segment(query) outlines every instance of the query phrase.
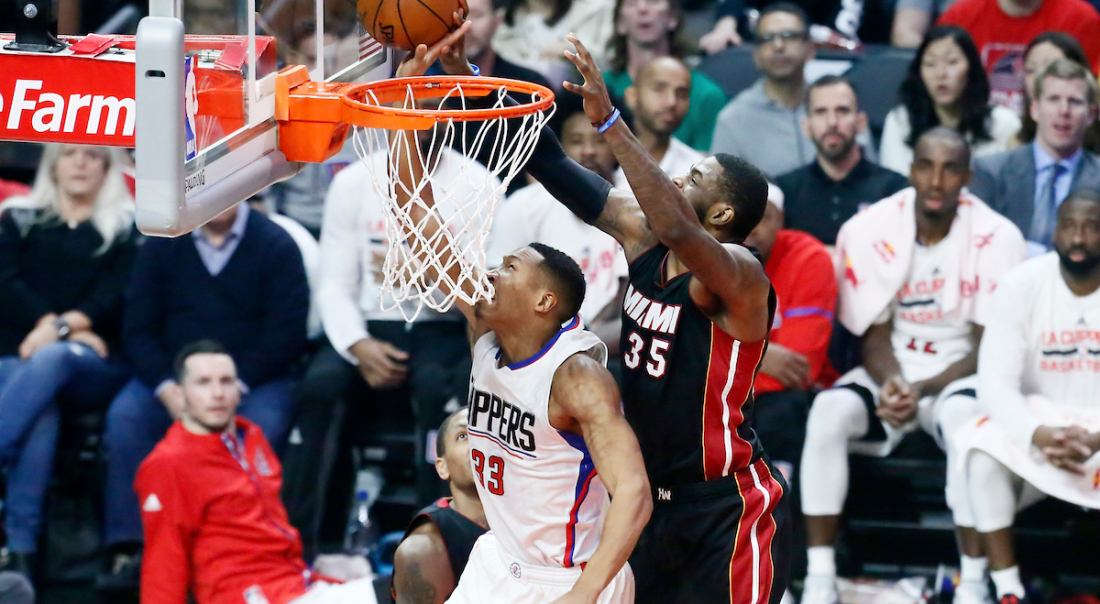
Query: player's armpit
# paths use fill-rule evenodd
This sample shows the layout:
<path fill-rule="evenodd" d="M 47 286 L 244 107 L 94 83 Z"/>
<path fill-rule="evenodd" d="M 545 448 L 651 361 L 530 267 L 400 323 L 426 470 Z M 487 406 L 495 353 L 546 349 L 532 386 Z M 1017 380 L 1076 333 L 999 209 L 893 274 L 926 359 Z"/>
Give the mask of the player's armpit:
<path fill-rule="evenodd" d="M 550 422 L 555 428 L 580 434 L 593 461 L 598 475 L 613 499 L 606 515 L 600 543 L 572 591 L 595 598 L 610 582 L 626 562 L 650 516 L 653 506 L 651 490 L 637 438 L 623 415 L 618 389 L 609 372 L 599 363 L 585 354 L 576 354 L 561 365 L 555 373 L 548 407 Z"/>
<path fill-rule="evenodd" d="M 628 191 L 613 188 L 608 196 L 604 209 L 593 225 L 615 238 L 623 247 L 628 263 L 632 261 L 659 241 L 652 231 L 645 216 L 633 195 Z"/>
<path fill-rule="evenodd" d="M 437 529 L 430 522 L 417 527 L 396 549 L 394 560 L 393 587 L 396 604 L 443 604 L 456 587 L 457 580 L 452 571 L 446 547 Z"/>
<path fill-rule="evenodd" d="M 759 260 L 746 248 L 740 245 L 720 243 L 708 232 L 700 228 L 701 236 L 693 243 L 669 247 L 692 274 L 690 293 L 693 301 L 728 334 L 742 341 L 756 341 L 764 338 L 771 328 L 768 322 L 769 310 L 770 282 Z"/>

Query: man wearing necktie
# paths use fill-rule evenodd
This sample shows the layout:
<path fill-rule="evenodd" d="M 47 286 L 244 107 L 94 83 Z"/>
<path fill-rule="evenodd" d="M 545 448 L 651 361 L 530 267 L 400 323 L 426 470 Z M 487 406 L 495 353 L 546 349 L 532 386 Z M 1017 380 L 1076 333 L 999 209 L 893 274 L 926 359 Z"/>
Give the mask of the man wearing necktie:
<path fill-rule="evenodd" d="M 1091 73 L 1078 64 L 1065 59 L 1051 64 L 1036 81 L 1029 112 L 1038 125 L 1034 142 L 1011 151 L 975 160 L 975 173 L 968 187 L 972 192 L 1015 223 L 1028 238 L 1031 255 L 1043 253 L 1050 247 L 1058 208 L 1072 189 L 1083 188 L 1100 190 L 1100 158 L 1083 149 L 1085 132 L 1097 115 L 1097 84 Z"/>

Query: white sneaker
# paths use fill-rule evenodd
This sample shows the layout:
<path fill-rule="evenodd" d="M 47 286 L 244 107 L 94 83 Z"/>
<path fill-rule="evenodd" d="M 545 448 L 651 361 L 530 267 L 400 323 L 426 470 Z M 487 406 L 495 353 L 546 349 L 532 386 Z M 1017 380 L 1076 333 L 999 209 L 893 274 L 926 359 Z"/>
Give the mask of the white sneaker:
<path fill-rule="evenodd" d="M 956 588 L 954 595 L 954 604 L 993 604 L 993 600 L 990 594 L 988 587 L 984 581 L 966 581 L 960 583 Z"/>
<path fill-rule="evenodd" d="M 808 575 L 805 580 L 802 594 L 800 604 L 839 604 L 839 597 L 836 584 L 836 578 L 832 576 Z"/>

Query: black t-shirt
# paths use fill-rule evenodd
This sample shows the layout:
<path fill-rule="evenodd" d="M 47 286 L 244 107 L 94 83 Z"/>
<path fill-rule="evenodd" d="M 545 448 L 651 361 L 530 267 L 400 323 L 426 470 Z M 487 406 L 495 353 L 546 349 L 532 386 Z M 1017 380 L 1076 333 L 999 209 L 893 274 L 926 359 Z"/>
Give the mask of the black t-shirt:
<path fill-rule="evenodd" d="M 863 157 L 853 170 L 841 181 L 833 181 L 822 169 L 816 160 L 808 165 L 778 177 L 776 183 L 784 193 L 785 228 L 800 230 L 809 233 L 827 245 L 834 245 L 840 227 L 863 207 L 887 197 L 909 186 L 907 179 L 900 174 L 872 163 Z"/>

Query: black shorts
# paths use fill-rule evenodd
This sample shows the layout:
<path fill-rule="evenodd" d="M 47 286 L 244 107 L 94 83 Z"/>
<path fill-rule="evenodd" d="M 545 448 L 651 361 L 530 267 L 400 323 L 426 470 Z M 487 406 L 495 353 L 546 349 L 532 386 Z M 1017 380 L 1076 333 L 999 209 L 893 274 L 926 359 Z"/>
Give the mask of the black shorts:
<path fill-rule="evenodd" d="M 791 519 L 786 495 L 787 487 L 781 475 L 764 460 L 760 460 L 730 476 L 704 483 L 665 488 L 654 484 L 654 509 L 651 519 L 643 531 L 630 561 L 636 584 L 636 604 L 779 604 L 788 583 L 791 553 Z"/>

